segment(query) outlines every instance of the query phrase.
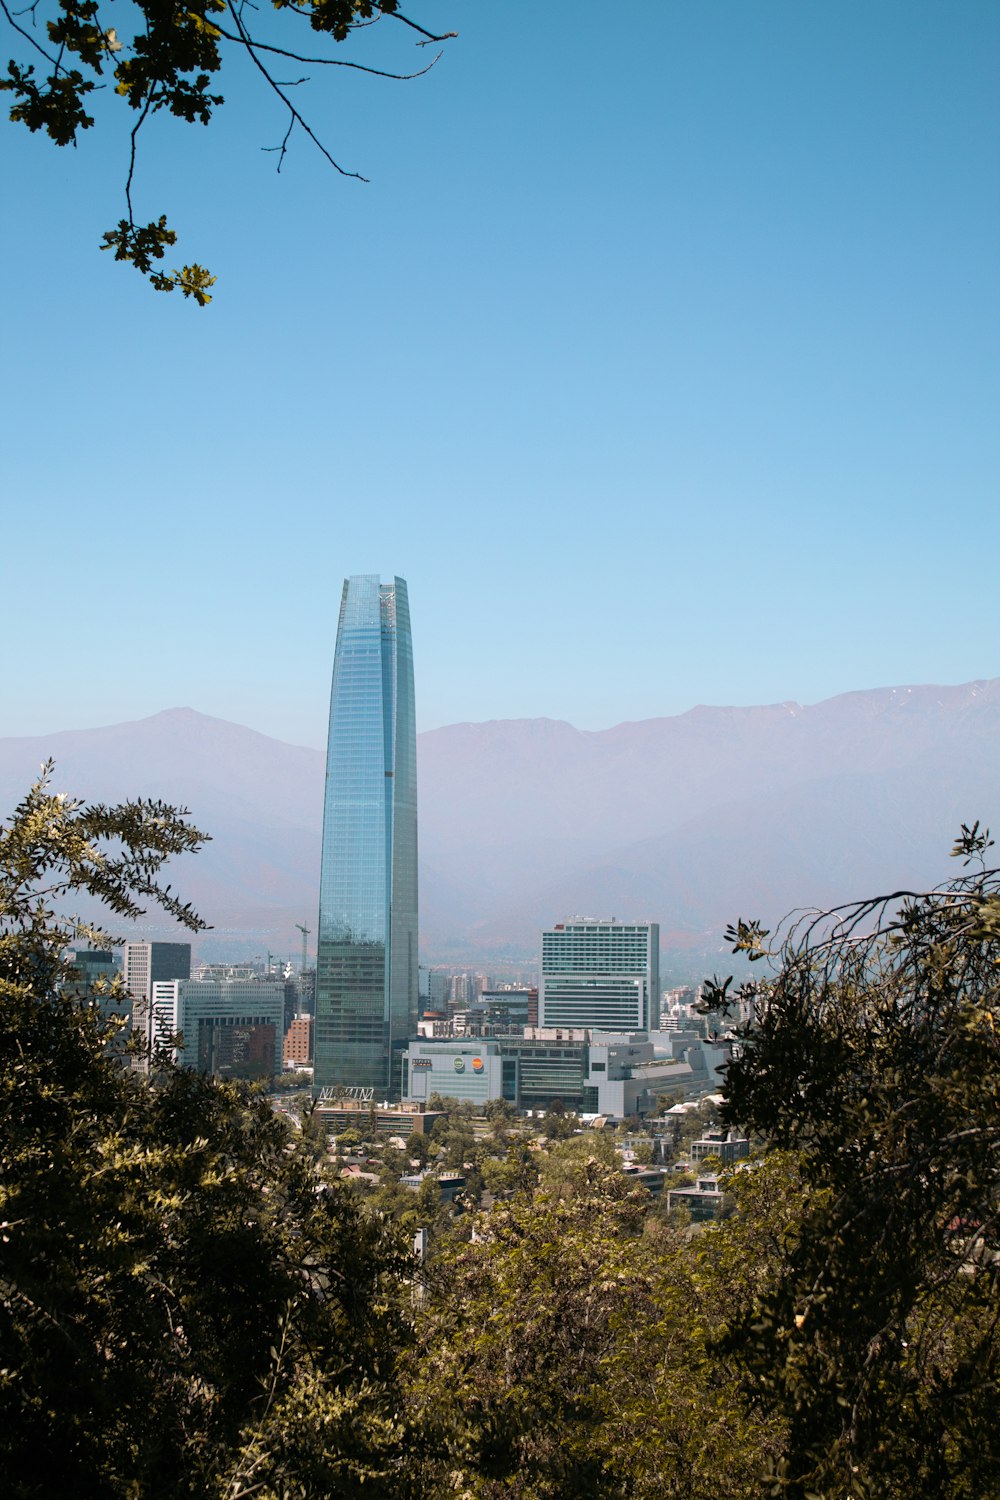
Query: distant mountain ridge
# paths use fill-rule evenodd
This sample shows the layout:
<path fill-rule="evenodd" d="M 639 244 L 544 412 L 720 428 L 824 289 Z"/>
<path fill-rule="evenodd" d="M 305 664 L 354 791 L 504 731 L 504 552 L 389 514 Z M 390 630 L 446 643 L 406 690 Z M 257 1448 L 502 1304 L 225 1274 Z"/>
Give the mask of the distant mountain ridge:
<path fill-rule="evenodd" d="M 422 939 L 430 960 L 532 954 L 540 926 L 576 913 L 654 917 L 677 946 L 717 947 L 726 922 L 742 912 L 775 920 L 792 906 L 829 903 L 900 884 L 932 884 L 949 874 L 948 850 L 960 823 L 977 818 L 1000 827 L 1000 678 L 950 687 L 888 688 L 845 694 L 808 707 L 792 703 L 743 708 L 696 707 L 684 714 L 588 732 L 548 719 L 456 724 L 418 736 Z M 320 751 L 290 745 L 190 709 L 173 709 L 133 723 L 0 741 L 0 810 L 12 809 L 47 756 L 56 758 L 58 788 L 102 801 L 149 794 L 186 805 L 214 840 L 199 857 L 178 863 L 174 882 L 217 927 L 208 944 L 219 951 L 259 931 L 276 952 L 298 951 L 297 921 L 315 925 L 324 760 Z"/>

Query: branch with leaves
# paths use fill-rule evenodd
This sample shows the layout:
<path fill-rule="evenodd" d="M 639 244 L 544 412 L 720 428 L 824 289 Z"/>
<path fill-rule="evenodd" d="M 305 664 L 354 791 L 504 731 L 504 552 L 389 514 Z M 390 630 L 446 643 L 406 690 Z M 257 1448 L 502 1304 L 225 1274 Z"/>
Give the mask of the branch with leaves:
<path fill-rule="evenodd" d="M 732 1328 L 724 1349 L 746 1363 L 753 1394 L 787 1423 L 788 1448 L 775 1473 L 775 1493 L 896 1497 L 925 1493 L 972 1500 L 995 1489 L 1000 1443 L 983 1440 L 1000 1375 L 1000 870 L 988 868 L 989 833 L 975 824 L 963 827 L 952 854 L 964 862 L 964 874 L 930 891 L 896 891 L 831 910 L 796 914 L 771 942 L 759 923 L 740 922 L 729 932 L 734 948 L 762 961 L 764 976 L 734 990 L 715 982 L 710 995 L 718 1008 L 751 1016 L 737 1031 L 740 1050 L 727 1069 L 723 1119 L 795 1155 L 804 1208 L 785 1244 L 772 1282 Z"/>
<path fill-rule="evenodd" d="M 292 45 L 279 45 L 255 34 L 246 20 L 246 0 L 192 0 L 181 7 L 172 0 L 137 0 L 138 26 L 128 40 L 106 23 L 106 1 L 80 0 L 37 0 L 20 12 L 1 0 L 0 11 L 27 54 L 23 61 L 11 59 L 0 89 L 13 95 L 9 118 L 32 132 L 43 131 L 58 146 L 75 145 L 81 132 L 95 126 L 90 96 L 110 79 L 115 92 L 134 113 L 124 191 L 126 212 L 115 228 L 105 232 L 100 248 L 133 265 L 158 292 L 177 290 L 200 306 L 208 305 L 216 278 L 199 262 L 168 270 L 161 264 L 178 239 L 165 214 L 142 224 L 132 207 L 139 135 L 150 116 L 164 111 L 188 123 L 209 124 L 224 98 L 209 87 L 235 51 L 246 55 L 287 116 L 287 129 L 277 152 L 280 172 L 293 130 L 298 127 L 339 175 L 366 182 L 361 173 L 344 167 L 321 140 L 287 92 L 293 85 L 277 79 L 270 63 L 277 57 L 312 66 L 339 67 L 394 81 L 408 81 L 427 74 L 442 54 L 412 72 L 398 72 Z M 274 11 L 286 13 L 289 25 L 303 18 L 320 38 L 339 44 L 378 22 L 397 22 L 418 35 L 417 47 L 446 42 L 457 33 L 431 31 L 399 10 L 399 0 L 273 0 Z M 48 2 L 52 12 L 39 28 L 40 8 Z"/>

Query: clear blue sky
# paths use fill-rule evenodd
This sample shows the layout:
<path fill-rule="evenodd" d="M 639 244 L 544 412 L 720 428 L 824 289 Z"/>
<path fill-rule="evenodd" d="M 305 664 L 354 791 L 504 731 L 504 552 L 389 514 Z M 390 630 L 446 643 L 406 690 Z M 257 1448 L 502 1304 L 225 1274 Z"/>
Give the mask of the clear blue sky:
<path fill-rule="evenodd" d="M 411 0 L 411 13 L 460 32 L 431 76 L 405 85 L 331 71 L 298 95 L 336 156 L 372 179 L 368 187 L 336 177 L 300 136 L 280 178 L 261 147 L 280 140 L 284 122 L 244 69 L 224 85 L 228 103 L 211 129 L 154 121 L 140 165 L 136 205 L 146 218 L 167 210 L 181 235 L 178 258 L 205 260 L 220 278 L 209 310 L 154 293 L 94 246 L 120 213 L 126 137 L 92 130 L 75 153 L 3 124 L 3 503 L 0 564 L 7 628 L 0 735 L 119 722 L 183 704 L 301 743 L 322 744 L 341 582 L 347 572 L 402 573 L 411 588 L 420 725 L 547 714 L 590 729 L 710 703 L 809 702 L 852 688 L 998 675 L 998 252 L 1000 248 L 1000 9 L 994 0 L 755 0 L 650 0 L 628 7 L 572 0 Z M 374 29 L 370 60 L 427 60 L 397 40 L 383 53 Z"/>

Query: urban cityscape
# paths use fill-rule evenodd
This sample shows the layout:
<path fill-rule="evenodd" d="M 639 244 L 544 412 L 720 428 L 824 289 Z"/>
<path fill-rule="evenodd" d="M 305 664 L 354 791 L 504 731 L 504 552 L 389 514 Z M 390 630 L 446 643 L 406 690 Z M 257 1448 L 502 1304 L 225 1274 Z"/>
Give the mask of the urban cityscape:
<path fill-rule="evenodd" d="M 707 1154 L 730 1163 L 750 1150 L 746 1140 L 719 1131 L 695 1141 L 676 1172 L 672 1151 L 684 1118 L 708 1119 L 717 1105 L 740 1014 L 720 1033 L 720 1018 L 705 1014 L 694 986 L 660 989 L 660 924 L 650 920 L 574 916 L 540 930 L 538 966 L 515 981 L 475 970 L 419 965 L 417 865 L 418 815 L 413 643 L 406 581 L 359 574 L 344 581 L 334 653 L 316 925 L 300 924 L 302 947 L 298 963 L 265 957 L 245 964 L 192 962 L 192 943 L 126 939 L 119 950 L 74 949 L 72 987 L 82 994 L 104 994 L 123 1024 L 133 1066 L 148 1073 L 166 1058 L 201 1072 L 273 1087 L 276 1107 L 296 1118 L 291 1100 L 310 1095 L 309 1120 L 324 1127 L 332 1144 L 363 1122 L 384 1138 L 426 1133 L 456 1105 L 479 1111 L 498 1104 L 516 1115 L 541 1118 L 554 1108 L 591 1129 L 638 1128 L 653 1117 L 641 1179 L 650 1191 L 715 1214 L 723 1204 L 717 1177 L 684 1173 Z M 414 1192 L 426 1181 L 446 1183 L 450 1203 L 465 1184 L 460 1174 L 432 1171 L 418 1159 L 404 1162 L 399 1177 Z M 621 1170 L 639 1174 L 632 1135 L 622 1134 Z"/>
<path fill-rule="evenodd" d="M 584 0 L 273 0 L 26 0 L 0 9 L 4 33 L 4 483 L 0 551 L 6 634 L 0 714 L 0 1500 L 1000 1500 L 1000 694 L 997 593 L 1000 349 L 1000 9 L 995 0 L 662 0 L 628 8 Z"/>

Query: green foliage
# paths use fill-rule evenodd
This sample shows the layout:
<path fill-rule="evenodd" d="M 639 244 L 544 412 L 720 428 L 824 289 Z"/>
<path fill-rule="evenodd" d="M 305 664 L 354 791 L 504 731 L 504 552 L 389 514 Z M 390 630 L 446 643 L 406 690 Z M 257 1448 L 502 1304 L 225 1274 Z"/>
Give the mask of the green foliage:
<path fill-rule="evenodd" d="M 181 290 L 184 297 L 193 297 L 200 306 L 205 306 L 212 299 L 207 289 L 216 281 L 205 268 L 198 265 L 185 266 L 168 274 L 158 269 L 154 263 L 164 258 L 167 246 L 172 246 L 176 241 L 176 233 L 167 227 L 166 216 L 161 216 L 159 220 L 141 227 L 126 219 L 120 220 L 117 229 L 105 232 L 101 249 L 115 249 L 115 260 L 131 262 L 142 274 L 146 275 L 155 290 L 170 292 L 176 288 Z"/>
<path fill-rule="evenodd" d="M 137 915 L 148 897 L 194 928 L 200 920 L 157 879 L 164 859 L 202 842 L 180 811 L 155 802 L 93 808 L 50 793 L 43 778 L 0 832 L 0 1341 L 0 1464 L 6 1497 L 70 1493 L 135 1499 L 217 1493 L 347 1494 L 361 1477 L 390 1474 L 398 1467 L 394 1363 L 408 1326 L 397 1291 L 410 1266 L 382 1221 L 362 1216 L 352 1197 L 324 1178 L 261 1093 L 165 1065 L 152 1082 L 132 1072 L 108 1051 L 118 1023 L 104 1023 L 89 1001 L 59 990 L 72 924 L 57 918 L 55 903 L 90 895 L 121 916 Z M 289 1446 L 298 1416 L 315 1400 L 314 1446 Z"/>
<path fill-rule="evenodd" d="M 757 1496 L 764 1469 L 764 1431 L 744 1408 L 731 1372 L 707 1359 L 706 1342 L 715 1286 L 683 1242 L 660 1225 L 656 1241 L 647 1235 L 649 1194 L 633 1188 L 615 1167 L 584 1154 L 575 1140 L 553 1150 L 573 1171 L 555 1193 L 545 1186 L 521 1191 L 489 1213 L 472 1216 L 472 1236 L 446 1241 L 430 1271 L 407 1381 L 413 1436 L 410 1452 L 418 1494 L 543 1499 L 577 1496 L 719 1499 Z"/>
<path fill-rule="evenodd" d="M 79 133 L 95 126 L 90 96 L 111 78 L 114 98 L 121 99 L 131 112 L 129 168 L 125 183 L 126 217 L 104 235 L 101 248 L 115 250 L 115 259 L 133 264 L 158 292 L 178 289 L 202 308 L 210 302 L 215 277 L 197 262 L 167 273 L 158 264 L 177 239 L 164 214 L 142 226 L 135 221 L 132 196 L 138 135 L 149 116 L 162 113 L 189 123 L 208 125 L 224 99 L 209 87 L 236 53 L 249 59 L 287 117 L 287 130 L 278 151 L 279 171 L 294 126 L 305 132 L 330 165 L 344 176 L 360 176 L 341 167 L 320 142 L 269 64 L 274 56 L 308 65 L 346 67 L 388 78 L 414 78 L 429 69 L 403 75 L 321 53 L 318 57 L 302 53 L 296 20 L 305 15 L 314 34 L 338 44 L 379 19 L 397 20 L 420 36 L 419 46 L 455 35 L 435 35 L 399 11 L 398 0 L 273 0 L 273 11 L 288 14 L 277 37 L 252 34 L 244 6 L 233 0 L 189 0 L 181 7 L 158 0 L 136 0 L 128 13 L 136 19 L 133 33 L 123 37 L 107 21 L 109 0 L 34 0 L 30 28 L 21 23 L 27 11 L 1 6 L 7 23 L 29 55 L 41 56 L 48 70 L 37 78 L 34 63 L 11 60 L 0 88 L 14 97 L 8 117 L 33 132 L 44 131 L 57 146 L 76 145 Z"/>
<path fill-rule="evenodd" d="M 775 1472 L 776 1493 L 795 1495 L 904 1497 L 919 1493 L 971 1499 L 1000 1493 L 1000 1447 L 991 1415 L 1000 1368 L 1000 892 L 997 872 L 982 867 L 987 835 L 965 828 L 957 851 L 973 871 L 935 891 L 882 898 L 798 922 L 777 951 L 772 976 L 743 987 L 736 998 L 753 1005 L 756 1015 L 728 1072 L 725 1115 L 794 1155 L 799 1206 L 752 1304 L 735 1316 L 727 1347 L 746 1363 L 752 1388 L 788 1422 L 788 1446 Z M 753 942 L 762 949 L 760 924 L 744 924 Z"/>
<path fill-rule="evenodd" d="M 65 954 L 76 937 L 108 941 L 59 914 L 85 898 L 128 920 L 154 900 L 191 928 L 201 921 L 162 880 L 165 861 L 203 842 L 182 811 L 153 801 L 90 807 L 50 792 L 48 768 L 0 834 L 0 1468 L 12 1500 L 63 1492 L 137 1500 L 207 1496 L 291 1500 L 355 1496 L 543 1500 L 756 1500 L 756 1496 L 972 1500 L 1000 1497 L 1000 1445 L 993 1422 L 1000 1356 L 1000 876 L 984 867 L 987 834 L 964 828 L 958 849 L 968 873 L 937 892 L 863 903 L 797 927 L 770 952 L 760 923 L 740 923 L 733 942 L 759 959 L 763 977 L 713 999 L 756 1014 L 728 1071 L 723 1121 L 749 1127 L 770 1149 L 722 1181 L 732 1216 L 703 1227 L 667 1213 L 621 1172 L 613 1133 L 576 1130 L 573 1116 L 551 1109 L 541 1139 L 497 1110 L 492 1133 L 476 1135 L 467 1105 L 399 1149 L 383 1146 L 378 1186 L 340 1183 L 312 1105 L 293 1133 L 262 1092 L 164 1065 L 152 1080 L 129 1071 L 115 1021 L 74 991 Z M 435 1177 L 411 1192 L 396 1179 L 413 1154 L 467 1174 L 463 1214 L 444 1201 Z M 417 1226 L 430 1229 L 430 1260 L 420 1283 L 409 1249 Z M 708 1104 L 683 1123 L 698 1136 L 716 1116 Z"/>
<path fill-rule="evenodd" d="M 405 1144 L 405 1155 L 408 1163 L 415 1159 L 420 1167 L 424 1167 L 430 1158 L 431 1150 L 429 1138 L 423 1132 L 413 1131 L 408 1137 Z"/>

